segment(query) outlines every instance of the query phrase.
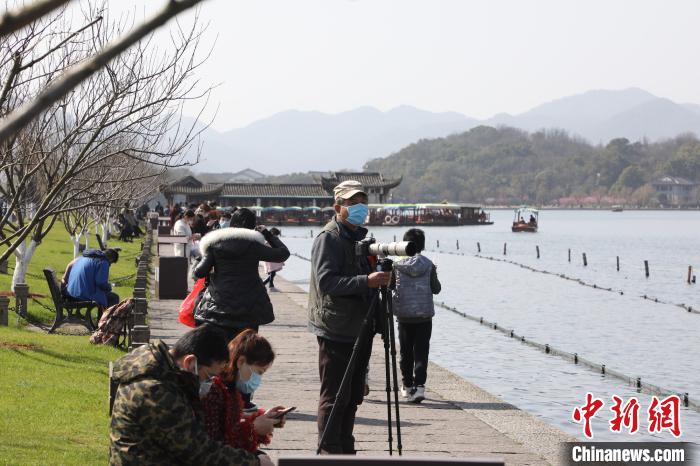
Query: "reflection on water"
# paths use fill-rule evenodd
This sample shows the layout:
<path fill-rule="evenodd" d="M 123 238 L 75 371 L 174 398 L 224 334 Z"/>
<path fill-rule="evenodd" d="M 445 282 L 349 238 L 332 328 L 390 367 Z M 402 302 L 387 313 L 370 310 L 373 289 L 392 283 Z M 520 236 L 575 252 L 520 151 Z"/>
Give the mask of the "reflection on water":
<path fill-rule="evenodd" d="M 538 342 L 547 343 L 661 387 L 689 393 L 692 400 L 700 398 L 700 316 L 672 305 L 660 304 L 639 298 L 644 294 L 700 308 L 700 285 L 686 284 L 687 267 L 700 268 L 700 248 L 696 247 L 700 223 L 699 212 L 648 212 L 542 211 L 540 231 L 536 234 L 516 234 L 509 232 L 510 211 L 493 212 L 494 226 L 425 228 L 428 248 L 439 251 L 426 253 L 437 265 L 444 292 L 437 299 L 463 311 L 486 318 Z M 587 390 L 609 402 L 612 393 L 627 399 L 636 392 L 617 379 L 605 378 L 588 369 L 545 354 L 445 310 L 437 309 L 431 346 L 431 359 L 487 390 L 569 432 L 580 437 L 581 427 L 570 420 L 572 408 L 582 403 Z M 479 241 L 483 255 L 503 258 L 503 243 L 507 243 L 508 259 L 540 269 L 575 277 L 600 286 L 624 290 L 624 295 L 588 288 L 556 276 L 537 273 L 509 264 L 475 257 L 443 254 L 456 251 L 459 239 L 459 252 L 474 254 Z M 309 263 L 292 257 L 281 274 L 303 285 L 308 283 Z M 611 418 L 608 411 L 594 427 L 597 440 L 640 440 L 652 438 L 647 433 L 626 437 L 609 433 L 605 422 Z M 682 410 L 684 439 L 700 438 L 700 413 Z M 403 228 L 372 228 L 375 237 L 384 242 L 402 238 Z M 285 238 L 290 250 L 309 257 L 311 239 Z M 641 427 L 645 429 L 648 397 L 641 394 Z M 283 228 L 283 235 L 309 235 L 309 228 Z M 644 259 L 650 261 L 650 278 L 644 278 Z M 583 267 L 579 256 L 586 251 L 589 267 Z M 654 439 L 673 440 L 666 432 Z M 616 272 L 616 256 L 620 256 L 621 272 Z M 537 260 L 534 246 L 540 246 L 541 258 Z M 568 249 L 572 249 L 572 262 L 568 263 Z"/>

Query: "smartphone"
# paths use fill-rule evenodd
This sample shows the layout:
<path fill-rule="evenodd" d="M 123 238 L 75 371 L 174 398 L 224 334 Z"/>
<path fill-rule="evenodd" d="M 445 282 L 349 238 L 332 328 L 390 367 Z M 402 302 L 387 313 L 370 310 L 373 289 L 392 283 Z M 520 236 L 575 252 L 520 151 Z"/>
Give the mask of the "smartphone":
<path fill-rule="evenodd" d="M 274 419 L 279 419 L 283 417 L 287 414 L 295 410 L 297 408 L 295 407 L 290 407 L 283 410 L 278 411 L 274 417 Z"/>

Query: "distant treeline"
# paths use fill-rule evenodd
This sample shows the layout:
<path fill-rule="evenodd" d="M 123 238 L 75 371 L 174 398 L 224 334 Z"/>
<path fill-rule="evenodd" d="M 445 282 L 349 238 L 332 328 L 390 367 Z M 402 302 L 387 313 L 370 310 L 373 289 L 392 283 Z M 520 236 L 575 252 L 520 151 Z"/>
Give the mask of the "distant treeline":
<path fill-rule="evenodd" d="M 700 181 L 700 141 L 692 134 L 679 135 L 675 138 L 654 143 L 642 142 L 632 143 L 625 138 L 613 139 L 606 145 L 595 146 L 562 130 L 546 130 L 530 133 L 514 128 L 480 126 L 463 133 L 437 139 L 421 140 L 388 157 L 372 160 L 365 165 L 365 170 L 378 171 L 389 177 L 403 176 L 403 182 L 393 191 L 393 201 L 430 201 L 475 202 L 489 204 L 513 204 L 528 203 L 540 205 L 574 204 L 587 198 L 645 206 L 659 205 L 659 196 L 649 183 L 666 175 L 681 177 L 694 182 Z"/>

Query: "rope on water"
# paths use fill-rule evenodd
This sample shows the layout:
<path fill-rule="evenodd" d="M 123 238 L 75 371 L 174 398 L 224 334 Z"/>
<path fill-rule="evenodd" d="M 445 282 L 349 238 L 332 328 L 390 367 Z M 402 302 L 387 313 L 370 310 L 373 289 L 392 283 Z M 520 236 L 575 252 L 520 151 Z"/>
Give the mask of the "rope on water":
<path fill-rule="evenodd" d="M 311 262 L 311 259 L 301 255 L 297 253 L 291 253 L 291 255 L 303 260 L 310 262 Z"/>
<path fill-rule="evenodd" d="M 611 369 L 606 368 L 605 364 L 597 363 L 582 357 L 577 353 L 572 353 L 553 347 L 548 344 L 542 344 L 518 334 L 512 329 L 508 329 L 488 320 L 461 311 L 442 302 L 437 302 L 437 306 L 497 331 L 530 346 L 537 348 L 548 354 L 555 355 L 598 372 L 605 376 L 611 376 L 623 381 L 636 388 L 638 392 L 661 396 L 678 395 L 682 401 L 683 405 L 700 413 L 700 404 L 690 399 L 689 394 L 671 390 L 642 381 L 640 377 L 633 377 Z M 310 258 L 297 253 L 291 253 L 294 257 L 311 262 Z M 611 291 L 613 290 L 593 286 L 593 288 Z M 533 268 L 518 263 L 529 270 Z M 542 273 L 557 275 L 545 271 Z M 575 280 L 587 285 L 580 280 Z M 570 280 L 576 279 L 566 278 Z M 481 256 L 476 257 L 485 258 Z"/>
<path fill-rule="evenodd" d="M 626 294 L 623 290 L 600 286 L 594 283 L 589 283 L 579 278 L 571 277 L 566 275 L 535 268 L 515 261 L 478 254 L 471 254 L 455 252 L 434 250 L 429 250 L 429 252 L 443 254 L 462 256 L 472 256 L 481 259 L 506 263 L 518 266 L 522 268 L 530 271 L 554 276 L 577 283 L 580 285 L 603 291 L 612 292 L 621 295 Z M 696 314 L 700 314 L 700 309 L 697 309 L 683 303 L 674 303 L 650 296 L 646 295 L 638 295 L 640 298 L 661 304 L 671 305 L 685 310 L 690 313 Z"/>
<path fill-rule="evenodd" d="M 684 406 L 697 412 L 700 412 L 700 404 L 690 399 L 687 392 L 682 393 L 664 388 L 659 386 L 642 381 L 640 377 L 633 377 L 617 371 L 606 368 L 606 365 L 594 362 L 582 357 L 577 353 L 572 353 L 553 347 L 548 344 L 542 344 L 518 334 L 512 329 L 500 326 L 496 323 L 461 311 L 454 307 L 446 305 L 443 301 L 435 304 L 441 308 L 448 310 L 464 318 L 477 322 L 523 343 L 541 350 L 548 354 L 554 355 L 594 370 L 605 376 L 611 376 L 623 381 L 636 388 L 638 392 L 661 396 L 675 395 L 679 396 Z"/>

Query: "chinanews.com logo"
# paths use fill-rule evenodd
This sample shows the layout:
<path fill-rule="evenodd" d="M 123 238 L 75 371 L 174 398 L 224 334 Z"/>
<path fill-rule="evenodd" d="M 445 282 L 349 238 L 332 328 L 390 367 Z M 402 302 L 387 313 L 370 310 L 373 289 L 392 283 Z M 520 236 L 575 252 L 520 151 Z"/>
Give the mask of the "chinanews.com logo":
<path fill-rule="evenodd" d="M 653 396 L 647 406 L 642 406 L 636 396 L 625 400 L 613 394 L 608 410 L 604 410 L 605 401 L 588 392 L 583 405 L 575 407 L 572 413 L 572 420 L 576 423 L 581 424 L 583 433 L 586 439 L 593 439 L 592 419 L 606 412 L 612 413 L 608 421 L 608 427 L 611 432 L 631 435 L 637 433 L 642 429 L 651 434 L 669 433 L 674 439 L 680 439 L 682 435 L 680 414 L 681 398 L 677 395 L 671 395 L 664 398 Z M 679 442 L 591 442 L 587 441 L 567 443 L 563 452 L 562 464 L 577 465 L 625 464 L 694 465 L 698 457 L 696 447 L 693 443 Z"/>
<path fill-rule="evenodd" d="M 646 411 L 647 429 L 648 433 L 660 433 L 667 430 L 676 438 L 681 438 L 680 411 L 680 405 L 681 401 L 679 395 L 671 395 L 661 400 L 657 396 L 653 396 Z M 632 397 L 626 402 L 616 395 L 612 395 L 613 404 L 610 410 L 615 415 L 609 422 L 610 432 L 622 433 L 625 428 L 630 435 L 639 431 L 639 419 L 640 403 L 636 397 Z M 593 439 L 591 421 L 604 406 L 604 400 L 595 397 L 589 391 L 586 395 L 586 403 L 582 406 L 573 409 L 572 418 L 574 422 L 583 424 L 583 433 L 587 439 Z"/>

